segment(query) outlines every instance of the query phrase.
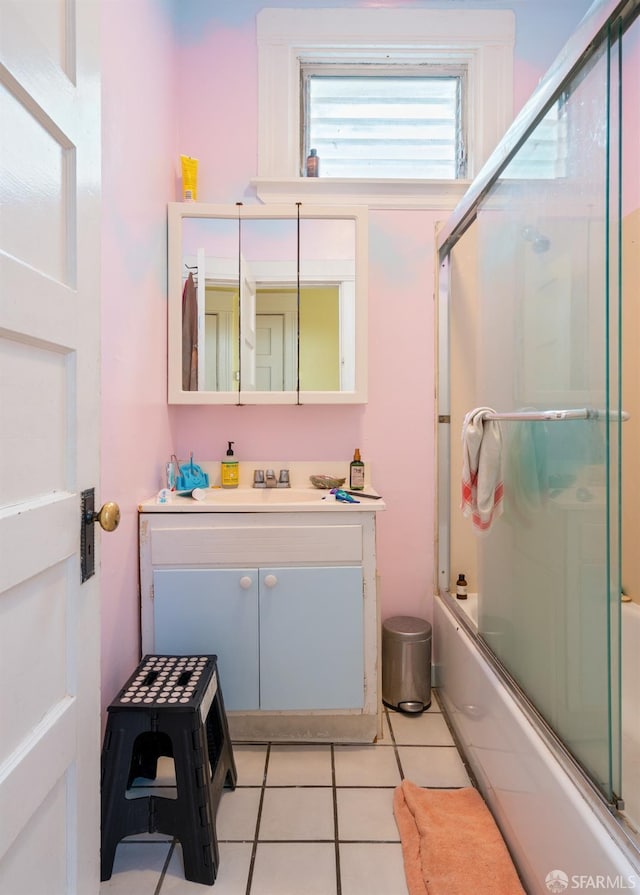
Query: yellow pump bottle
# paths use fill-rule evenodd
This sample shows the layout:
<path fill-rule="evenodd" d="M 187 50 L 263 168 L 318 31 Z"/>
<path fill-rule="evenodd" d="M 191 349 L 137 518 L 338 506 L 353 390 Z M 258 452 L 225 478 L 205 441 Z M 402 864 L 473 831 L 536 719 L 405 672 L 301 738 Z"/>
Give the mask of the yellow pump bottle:
<path fill-rule="evenodd" d="M 228 444 L 228 449 L 226 453 L 226 457 L 221 461 L 221 484 L 222 488 L 237 488 L 239 483 L 239 465 L 234 456 L 233 447 L 234 442 L 229 441 Z"/>

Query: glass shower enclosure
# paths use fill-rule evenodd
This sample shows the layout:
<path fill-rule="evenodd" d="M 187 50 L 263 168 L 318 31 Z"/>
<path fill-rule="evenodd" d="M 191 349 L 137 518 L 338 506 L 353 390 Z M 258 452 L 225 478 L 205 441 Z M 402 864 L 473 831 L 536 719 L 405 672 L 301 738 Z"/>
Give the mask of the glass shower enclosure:
<path fill-rule="evenodd" d="M 577 38 L 551 71 L 440 235 L 439 320 L 439 590 L 453 593 L 457 574 L 464 571 L 477 598 L 477 633 L 512 680 L 610 805 L 621 805 L 620 686 L 620 624 L 623 431 L 630 417 L 622 387 L 625 280 L 622 246 L 629 215 L 638 215 L 638 114 L 629 114 L 638 102 L 640 50 L 638 2 L 603 2 L 592 6 L 588 49 L 580 51 Z M 501 436 L 502 513 L 485 533 L 476 533 L 461 513 L 462 424 L 467 411 L 486 407 Z"/>

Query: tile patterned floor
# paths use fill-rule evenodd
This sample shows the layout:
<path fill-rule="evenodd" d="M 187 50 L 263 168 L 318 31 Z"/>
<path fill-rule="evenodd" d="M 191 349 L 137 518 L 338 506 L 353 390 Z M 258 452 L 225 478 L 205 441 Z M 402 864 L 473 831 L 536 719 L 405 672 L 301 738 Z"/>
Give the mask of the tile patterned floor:
<path fill-rule="evenodd" d="M 214 888 L 184 880 L 181 845 L 157 834 L 127 838 L 118 845 L 112 878 L 101 884 L 100 895 L 195 895 L 207 892 L 216 895 L 407 895 L 401 848 L 392 806 L 394 788 L 406 777 L 422 787 L 453 788 L 470 785 L 470 779 L 435 698 L 430 709 L 420 716 L 405 716 L 384 708 L 384 738 L 374 745 L 286 745 L 278 744 L 234 745 L 238 776 L 237 790 L 223 793 L 216 822 L 221 864 Z M 167 762 L 154 785 L 170 785 L 171 760 Z"/>

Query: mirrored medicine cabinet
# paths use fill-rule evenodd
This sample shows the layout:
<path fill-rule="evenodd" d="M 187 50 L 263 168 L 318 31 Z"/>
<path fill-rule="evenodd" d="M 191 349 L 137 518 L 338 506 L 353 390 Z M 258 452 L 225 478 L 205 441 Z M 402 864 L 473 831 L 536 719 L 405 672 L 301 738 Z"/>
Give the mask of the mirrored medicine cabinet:
<path fill-rule="evenodd" d="M 366 403 L 367 329 L 367 210 L 363 207 L 216 205 L 196 203 L 170 203 L 168 209 L 168 399 L 171 404 L 333 404 Z"/>

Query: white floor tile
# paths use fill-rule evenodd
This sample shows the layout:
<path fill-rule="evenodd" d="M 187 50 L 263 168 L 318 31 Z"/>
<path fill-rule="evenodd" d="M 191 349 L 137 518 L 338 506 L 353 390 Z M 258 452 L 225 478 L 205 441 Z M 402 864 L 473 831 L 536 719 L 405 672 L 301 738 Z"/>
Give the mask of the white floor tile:
<path fill-rule="evenodd" d="M 392 711 L 384 712 L 382 743 L 375 745 L 334 745 L 342 895 L 407 895 L 399 833 L 393 815 L 393 793 L 401 778 L 391 735 L 392 728 L 404 776 L 419 786 L 455 787 L 471 785 L 438 705 L 435 699 L 428 711 L 415 717 Z M 326 744 L 293 745 L 276 743 L 270 749 L 259 836 L 249 895 L 336 895 L 337 889 L 331 747 Z M 251 857 L 267 757 L 267 745 L 236 744 L 234 748 L 239 788 L 222 792 L 216 826 L 221 862 L 214 888 L 185 881 L 180 843 L 175 846 L 164 878 L 161 874 L 172 847 L 162 834 L 142 834 L 119 844 L 112 879 L 102 884 L 99 895 L 188 895 L 206 891 L 215 895 L 245 895 L 251 867 Z M 161 758 L 153 788 L 173 781 L 173 761 Z"/>
<path fill-rule="evenodd" d="M 444 719 L 441 714 L 427 712 L 414 716 L 389 712 L 389 719 L 395 740 L 397 745 L 419 745 L 454 746 L 454 740 Z"/>
<path fill-rule="evenodd" d="M 336 781 L 336 786 L 397 786 L 401 781 L 393 747 L 386 746 L 336 746 L 334 750 Z"/>
<path fill-rule="evenodd" d="M 470 781 L 456 748 L 431 746 L 424 747 L 416 746 L 399 746 L 398 751 L 405 778 L 419 786 L 426 787 L 453 787 L 470 786 Z"/>
<path fill-rule="evenodd" d="M 341 895 L 406 895 L 407 891 L 401 847 L 400 843 L 395 844 L 379 843 L 372 844 L 340 843 Z"/>
<path fill-rule="evenodd" d="M 338 826 L 339 840 L 354 840 L 359 841 L 374 840 L 395 842 L 400 839 L 393 812 L 393 798 L 395 789 L 359 789 L 339 788 L 337 792 Z"/>
<path fill-rule="evenodd" d="M 404 713 L 398 712 L 388 707 L 383 707 L 383 742 L 389 743 L 391 740 L 390 726 L 389 728 L 390 721 L 398 717 L 405 717 Z M 441 717 L 441 709 L 435 699 L 433 699 L 430 707 L 419 715 L 406 717 L 420 717 L 436 715 Z"/>
<path fill-rule="evenodd" d="M 133 782 L 133 787 L 142 786 L 175 786 L 175 773 L 174 762 L 172 758 L 164 756 L 160 756 L 157 762 L 155 779 L 151 780 L 142 777 L 136 778 Z"/>
<path fill-rule="evenodd" d="M 267 786 L 286 785 L 308 785 L 331 786 L 332 782 L 331 755 L 331 747 L 327 745 L 314 745 L 302 746 L 276 745 L 271 747 L 267 778 Z"/>
<path fill-rule="evenodd" d="M 258 843 L 252 883 L 250 891 L 252 895 L 337 895 L 335 847 L 333 843 Z M 347 894 L 343 889 L 343 895 Z"/>
<path fill-rule="evenodd" d="M 261 786 L 263 782 L 266 760 L 267 746 L 262 744 L 254 745 L 240 744 L 233 746 L 233 751 L 237 772 L 237 784 L 243 786 Z"/>
<path fill-rule="evenodd" d="M 259 834 L 259 840 L 333 840 L 335 835 L 333 805 L 333 795 L 331 787 L 315 788 L 298 788 L 266 789 L 263 803 Z"/>
<path fill-rule="evenodd" d="M 226 790 L 222 793 L 218 807 L 216 825 L 216 835 L 218 840 L 247 841 L 253 841 L 255 835 L 257 816 L 261 790 L 257 788 L 238 788 L 234 791 Z"/>
<path fill-rule="evenodd" d="M 150 779 L 139 777 L 134 779 L 131 787 L 127 792 L 126 798 L 138 798 L 145 797 L 156 794 L 164 798 L 177 799 L 177 789 L 175 785 L 175 771 L 173 759 L 162 755 L 157 762 L 156 775 L 155 779 Z"/>
<path fill-rule="evenodd" d="M 252 847 L 251 843 L 219 843 L 220 864 L 214 886 L 210 886 L 186 881 L 184 875 L 182 852 L 181 847 L 177 844 L 172 856 L 160 891 L 162 895 L 198 895 L 203 894 L 214 895 L 245 895 L 249 870 Z M 137 895 L 132 889 L 128 895 Z"/>
<path fill-rule="evenodd" d="M 161 872 L 169 852 L 170 843 L 139 843 L 122 842 L 117 846 L 111 879 L 100 883 L 100 895 L 153 895 L 160 879 Z"/>

